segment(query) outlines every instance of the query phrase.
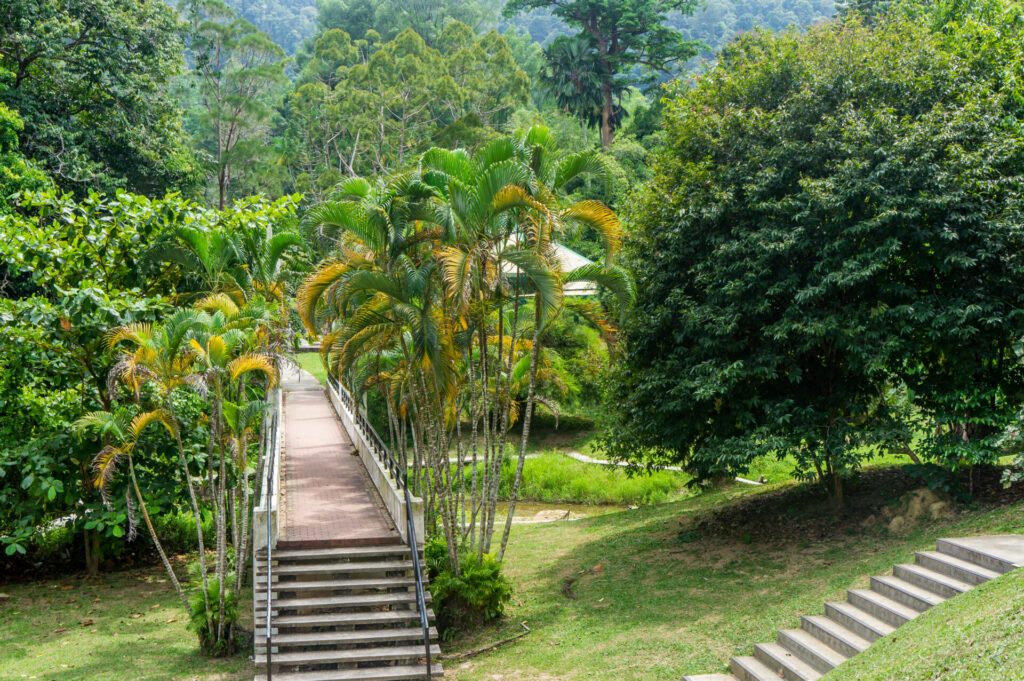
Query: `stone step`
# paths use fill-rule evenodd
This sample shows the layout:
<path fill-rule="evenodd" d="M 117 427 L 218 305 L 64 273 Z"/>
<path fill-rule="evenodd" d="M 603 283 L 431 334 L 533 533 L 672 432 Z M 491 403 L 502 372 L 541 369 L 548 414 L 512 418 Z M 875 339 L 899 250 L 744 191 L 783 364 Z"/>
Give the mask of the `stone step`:
<path fill-rule="evenodd" d="M 316 597 L 306 598 L 272 598 L 272 610 L 278 612 L 286 610 L 312 609 L 357 608 L 407 604 L 416 604 L 417 597 L 415 592 L 405 592 Z M 259 594 L 256 600 L 255 606 L 257 614 L 265 613 L 266 594 Z M 431 602 L 430 592 L 426 592 L 425 599 L 427 603 Z"/>
<path fill-rule="evenodd" d="M 875 641 L 888 635 L 926 610 L 1012 569 L 1024 568 L 1024 535 L 998 535 L 939 540 L 936 551 L 920 551 L 915 554 L 915 563 L 894 565 L 893 575 L 870 577 L 870 589 L 852 589 L 847 592 L 847 602 L 825 602 L 825 616 L 802 616 L 800 629 L 779 630 L 777 643 L 757 644 L 753 657 L 736 656 L 729 661 L 732 674 L 689 675 L 683 681 L 780 681 L 815 681 L 846 660 L 864 651 Z"/>
<path fill-rule="evenodd" d="M 423 631 L 421 627 L 408 627 L 404 628 L 377 629 L 346 631 L 308 632 L 276 634 L 272 637 L 271 644 L 276 649 L 306 646 L 348 646 L 369 643 L 412 641 L 409 645 L 423 642 Z M 255 638 L 257 648 L 265 649 L 267 640 L 262 634 Z M 438 631 L 432 626 L 427 632 L 431 640 L 436 640 Z"/>
<path fill-rule="evenodd" d="M 764 643 L 755 645 L 755 657 L 778 674 L 789 681 L 816 681 L 823 675 L 791 651 L 776 643 Z"/>
<path fill-rule="evenodd" d="M 742 657 L 733 657 L 730 662 L 730 667 L 734 675 L 741 681 L 781 681 L 781 676 L 755 657 L 744 656 Z"/>
<path fill-rule="evenodd" d="M 366 662 L 397 662 L 418 660 L 425 657 L 425 649 L 423 645 L 409 645 L 337 650 L 322 650 L 302 652 L 279 653 L 271 656 L 271 665 L 278 666 L 320 665 L 335 664 L 352 664 Z M 266 667 L 266 657 L 257 656 L 254 661 L 257 667 Z M 440 655 L 440 647 L 433 643 L 430 648 L 432 656 Z"/>
<path fill-rule="evenodd" d="M 998 572 L 983 567 L 969 561 L 958 558 L 952 555 L 935 551 L 922 551 L 915 554 L 916 563 L 926 568 L 949 576 L 960 581 L 974 585 L 978 585 L 999 576 Z"/>
<path fill-rule="evenodd" d="M 293 563 L 305 561 L 367 561 L 377 559 L 397 558 L 411 560 L 410 548 L 402 543 L 393 545 L 356 547 L 304 549 L 289 549 L 273 550 L 271 559 L 283 563 Z M 257 562 L 265 562 L 265 553 L 259 552 L 257 556 Z M 418 551 L 422 557 L 422 548 Z"/>
<path fill-rule="evenodd" d="M 353 579 L 304 580 L 298 581 L 286 580 L 272 582 L 272 591 L 276 593 L 285 592 L 314 591 L 347 591 L 361 589 L 384 589 L 416 587 L 415 577 L 405 577 Z M 267 584 L 265 578 L 257 580 L 256 585 L 257 592 L 266 592 Z"/>
<path fill-rule="evenodd" d="M 411 572 L 413 568 L 412 560 L 391 560 L 389 561 L 373 561 L 310 563 L 303 562 L 279 564 L 272 567 L 272 576 L 295 576 L 295 577 L 336 575 L 340 574 L 363 573 Z M 265 574 L 265 564 L 257 564 L 257 577 Z"/>
<path fill-rule="evenodd" d="M 1002 574 L 1024 565 L 1024 537 L 1017 535 L 998 535 L 982 537 L 955 539 L 939 539 L 937 543 L 937 551 L 975 564 L 989 570 Z M 1013 559 L 1006 557 L 1013 554 Z"/>
<path fill-rule="evenodd" d="M 330 670 L 292 672 L 276 672 L 271 676 L 276 681 L 416 681 L 427 678 L 427 669 L 425 664 L 417 665 L 387 666 L 357 669 Z M 433 664 L 430 671 L 433 678 L 438 679 L 443 678 L 444 673 L 441 665 Z M 254 677 L 254 681 L 266 681 L 267 677 L 263 674 L 259 674 Z"/>
<path fill-rule="evenodd" d="M 851 604 L 890 625 L 896 628 L 918 616 L 920 612 L 891 599 L 875 591 L 870 590 L 854 589 L 847 592 L 848 600 Z"/>
<path fill-rule="evenodd" d="M 870 641 L 835 620 L 825 616 L 802 616 L 801 621 L 801 627 L 810 634 L 816 638 L 848 658 L 862 652 L 870 646 Z"/>
<path fill-rule="evenodd" d="M 894 576 L 929 591 L 936 593 L 945 598 L 951 598 L 973 588 L 970 584 L 916 564 L 899 564 L 894 567 Z"/>
<path fill-rule="evenodd" d="M 821 673 L 826 673 L 849 658 L 803 629 L 785 629 L 779 631 L 777 642 L 784 648 L 794 653 L 799 658 Z"/>
<path fill-rule="evenodd" d="M 895 626 L 878 618 L 866 611 L 849 602 L 826 602 L 825 611 L 827 617 L 837 622 L 864 639 L 872 642 L 895 631 Z"/>
<path fill-rule="evenodd" d="M 418 611 L 414 609 L 402 610 L 312 614 L 282 615 L 273 617 L 272 626 L 279 631 L 287 631 L 309 627 L 323 628 L 328 627 L 381 626 L 405 624 L 409 626 L 420 621 Z M 256 631 L 258 636 L 262 636 L 265 632 L 262 627 Z M 428 607 L 428 619 L 433 620 L 433 614 Z"/>
<path fill-rule="evenodd" d="M 894 576 L 876 576 L 870 578 L 871 589 L 889 598 L 922 612 L 946 600 L 945 598 L 935 593 Z"/>

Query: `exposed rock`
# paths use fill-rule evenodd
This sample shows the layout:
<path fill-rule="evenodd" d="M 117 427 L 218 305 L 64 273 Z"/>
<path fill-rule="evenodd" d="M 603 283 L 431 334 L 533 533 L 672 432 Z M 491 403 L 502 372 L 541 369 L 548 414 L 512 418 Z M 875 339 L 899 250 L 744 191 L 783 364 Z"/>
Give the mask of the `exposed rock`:
<path fill-rule="evenodd" d="M 921 488 L 905 493 L 895 505 L 884 508 L 881 513 L 883 520 L 887 522 L 889 531 L 898 535 L 909 531 L 918 523 L 923 520 L 933 520 L 946 519 L 952 517 L 954 513 L 950 503 L 928 488 Z"/>
<path fill-rule="evenodd" d="M 954 513 L 947 501 L 938 501 L 928 506 L 929 517 L 934 520 L 944 519 L 952 517 Z"/>
<path fill-rule="evenodd" d="M 908 524 L 904 517 L 900 516 L 896 516 L 889 522 L 888 527 L 889 531 L 895 534 L 902 534 L 907 528 Z"/>

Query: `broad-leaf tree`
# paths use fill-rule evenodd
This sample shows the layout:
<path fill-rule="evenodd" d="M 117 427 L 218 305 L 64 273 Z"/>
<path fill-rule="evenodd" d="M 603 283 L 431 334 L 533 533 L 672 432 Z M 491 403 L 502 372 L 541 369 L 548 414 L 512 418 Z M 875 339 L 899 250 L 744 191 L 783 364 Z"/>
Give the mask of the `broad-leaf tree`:
<path fill-rule="evenodd" d="M 629 258 L 641 291 L 634 320 L 626 328 L 626 355 L 614 393 L 621 421 L 611 432 L 609 447 L 615 455 L 638 462 L 676 460 L 702 478 L 741 472 L 757 454 L 794 455 L 801 470 L 815 474 L 841 504 L 843 475 L 882 446 L 905 451 L 915 433 L 924 437 L 923 456 L 971 464 L 994 456 L 993 438 L 1012 418 L 1024 394 L 1024 379 L 1012 348 L 1024 332 L 1022 213 L 1024 144 L 1019 134 L 1019 98 L 1006 75 L 1019 69 L 1020 30 L 1008 19 L 996 33 L 972 20 L 933 32 L 920 17 L 883 19 L 870 30 L 852 19 L 800 33 L 747 35 L 724 52 L 720 64 L 689 91 L 678 90 L 666 106 L 667 146 L 657 159 L 655 177 L 638 204 Z M 995 43 L 983 59 L 967 48 L 983 35 Z"/>
<path fill-rule="evenodd" d="M 0 102 L 17 111 L 26 124 L 19 138 L 23 154 L 41 165 L 58 185 L 81 196 L 96 190 L 110 192 L 117 188 L 152 195 L 178 189 L 189 191 L 195 187 L 198 172 L 192 152 L 183 141 L 180 110 L 168 93 L 169 82 L 182 71 L 181 42 L 173 9 L 165 3 L 142 0 L 5 0 L 0 11 L 0 74 L 11 76 L 0 87 Z"/>
<path fill-rule="evenodd" d="M 286 81 L 283 50 L 252 24 L 240 18 L 221 0 L 187 0 L 185 10 L 189 25 L 187 45 L 194 68 L 201 105 L 198 140 L 209 155 L 216 187 L 217 207 L 223 210 L 231 194 L 232 182 L 268 153 L 270 126 L 282 92 L 281 87 Z"/>

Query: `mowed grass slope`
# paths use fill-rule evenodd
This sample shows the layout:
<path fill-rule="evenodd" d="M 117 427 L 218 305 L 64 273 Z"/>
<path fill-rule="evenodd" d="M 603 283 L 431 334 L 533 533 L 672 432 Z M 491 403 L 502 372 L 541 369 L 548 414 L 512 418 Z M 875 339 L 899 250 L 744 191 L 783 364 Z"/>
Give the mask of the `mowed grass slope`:
<path fill-rule="evenodd" d="M 73 575 L 62 579 L 0 586 L 6 598 L 0 599 L 0 677 L 3 681 L 29 679 L 52 681 L 168 681 L 172 680 L 231 681 L 252 678 L 255 670 L 245 655 L 219 660 L 201 656 L 195 635 L 187 629 L 187 618 L 161 566 L 102 574 L 93 580 Z M 244 618 L 250 610 L 248 595 L 243 591 L 244 602 L 239 609 Z M 184 565 L 179 564 L 178 575 L 185 575 Z"/>
<path fill-rule="evenodd" d="M 454 656 L 445 667 L 457 681 L 532 679 L 550 681 L 679 679 L 681 675 L 724 671 L 731 654 L 750 654 L 755 643 L 774 640 L 777 628 L 798 626 L 800 614 L 821 614 L 824 600 L 843 598 L 846 588 L 866 585 L 868 576 L 889 572 L 894 563 L 912 560 L 914 551 L 932 547 L 939 536 L 1024 532 L 1024 503 L 962 509 L 954 520 L 923 522 L 908 536 L 893 536 L 883 529 L 862 529 L 859 520 L 890 492 L 866 490 L 851 491 L 851 505 L 868 496 L 855 518 L 834 524 L 825 504 L 804 486 L 788 485 L 781 490 L 737 486 L 674 503 L 594 517 L 576 522 L 516 527 L 505 563 L 517 589 L 503 624 L 468 634 L 443 648 Z M 718 511 L 760 499 L 747 514 L 753 522 L 723 527 L 714 522 L 698 522 L 711 507 Z M 524 620 L 533 631 L 520 641 L 462 661 L 457 656 L 519 632 Z"/>

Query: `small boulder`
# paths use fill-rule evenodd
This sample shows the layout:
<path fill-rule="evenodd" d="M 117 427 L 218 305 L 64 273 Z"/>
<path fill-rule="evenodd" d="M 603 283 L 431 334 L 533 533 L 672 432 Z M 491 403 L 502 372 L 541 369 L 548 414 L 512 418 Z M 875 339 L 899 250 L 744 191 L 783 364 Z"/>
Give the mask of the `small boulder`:
<path fill-rule="evenodd" d="M 908 523 L 904 517 L 900 516 L 896 516 L 889 522 L 888 527 L 889 531 L 895 534 L 901 534 L 907 530 Z"/>
<path fill-rule="evenodd" d="M 928 515 L 933 520 L 947 519 L 954 515 L 948 503 L 940 500 L 928 506 Z"/>

